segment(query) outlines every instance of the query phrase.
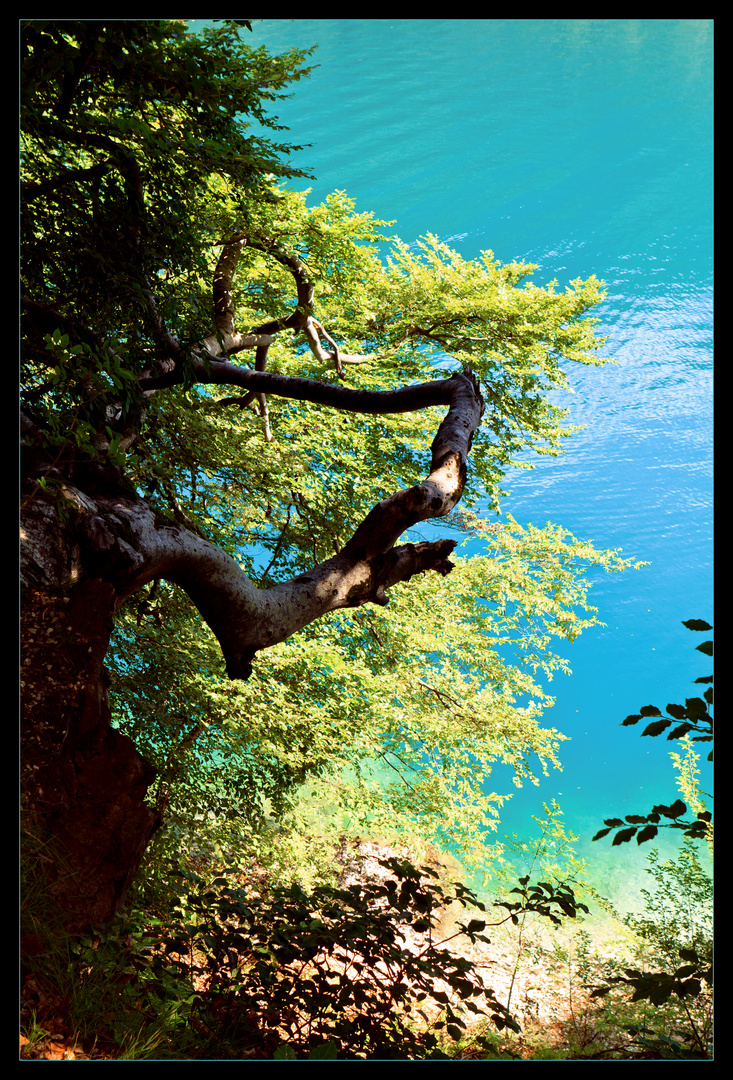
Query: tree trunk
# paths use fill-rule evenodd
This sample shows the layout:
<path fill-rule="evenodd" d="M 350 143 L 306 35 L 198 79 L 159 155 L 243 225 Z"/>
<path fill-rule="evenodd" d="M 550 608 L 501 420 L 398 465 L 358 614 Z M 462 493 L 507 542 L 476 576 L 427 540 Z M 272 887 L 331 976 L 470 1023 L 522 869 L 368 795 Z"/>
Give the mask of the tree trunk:
<path fill-rule="evenodd" d="M 31 499 L 23 518 L 21 666 L 21 755 L 24 829 L 40 842 L 50 900 L 70 933 L 107 920 L 115 914 L 124 899 L 148 843 L 160 820 L 158 812 L 144 801 L 155 772 L 140 755 L 130 739 L 111 728 L 104 660 L 112 628 L 115 589 L 101 578 L 79 575 L 79 547 L 51 501 Z"/>

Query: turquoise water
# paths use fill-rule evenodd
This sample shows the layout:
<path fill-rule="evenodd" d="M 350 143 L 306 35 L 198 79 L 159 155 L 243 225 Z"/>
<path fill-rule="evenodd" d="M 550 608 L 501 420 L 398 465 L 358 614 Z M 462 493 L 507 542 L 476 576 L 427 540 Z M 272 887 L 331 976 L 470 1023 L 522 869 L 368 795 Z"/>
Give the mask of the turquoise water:
<path fill-rule="evenodd" d="M 409 242 L 430 230 L 469 258 L 490 247 L 501 260 L 526 259 L 539 264 L 536 282 L 596 275 L 606 281 L 609 296 L 597 313 L 617 366 L 573 372 L 572 422 L 586 425 L 561 459 L 542 459 L 533 472 L 515 471 L 505 506 L 520 522 L 557 522 L 601 548 L 618 548 L 651 566 L 625 575 L 597 575 L 591 599 L 608 628 L 593 630 L 565 650 L 574 672 L 551 683 L 557 701 L 546 721 L 573 739 L 562 748 L 564 770 L 517 794 L 505 816 L 508 827 L 524 835 L 545 800 L 558 799 L 569 827 L 581 835 L 580 849 L 605 864 L 611 846 L 588 843 L 604 816 L 647 811 L 654 801 L 670 801 L 676 795 L 667 744 L 619 726 L 623 717 L 647 703 L 662 705 L 700 692 L 691 682 L 711 666 L 694 648 L 703 638 L 682 628 L 683 618 L 712 620 L 712 20 L 285 20 L 256 20 L 247 41 L 277 52 L 291 46 L 319 45 L 313 60 L 321 66 L 276 110 L 294 143 L 312 143 L 292 160 L 314 173 L 313 202 L 340 188 L 356 199 L 358 208 L 395 221 L 394 231 Z"/>

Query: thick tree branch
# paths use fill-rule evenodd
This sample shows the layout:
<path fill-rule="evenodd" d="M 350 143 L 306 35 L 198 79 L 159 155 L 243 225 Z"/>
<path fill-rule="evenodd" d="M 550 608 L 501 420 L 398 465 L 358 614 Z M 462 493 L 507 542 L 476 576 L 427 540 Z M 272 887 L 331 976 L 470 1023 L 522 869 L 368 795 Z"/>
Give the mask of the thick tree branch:
<path fill-rule="evenodd" d="M 429 405 L 447 399 L 450 408 L 433 441 L 430 475 L 418 485 L 395 493 L 374 507 L 342 550 L 307 573 L 267 589 L 257 589 L 232 557 L 180 524 L 156 515 L 144 501 L 101 494 L 89 495 L 67 484 L 62 493 L 77 517 L 78 555 L 68 570 L 77 581 L 81 572 L 113 583 L 119 601 L 159 577 L 178 584 L 186 591 L 220 642 L 230 678 L 248 678 L 255 653 L 286 639 L 327 612 L 370 602 L 384 605 L 388 588 L 428 569 L 446 575 L 452 567 L 448 557 L 456 544 L 451 540 L 394 546 L 405 530 L 419 521 L 448 514 L 460 499 L 465 481 L 467 455 L 484 407 L 474 376 L 468 371 L 443 381 L 406 389 L 413 403 L 430 389 L 434 396 Z M 44 497 L 35 499 L 29 511 L 36 519 L 30 533 L 43 545 Z M 371 399 L 397 396 L 406 408 L 404 392 L 365 395 Z M 57 519 L 55 507 L 48 505 L 48 525 L 52 532 Z M 315 387 L 359 395 L 342 387 L 324 388 L 316 382 Z M 49 550 L 54 547 L 53 535 L 47 536 Z M 30 552 L 33 566 L 43 563 Z"/>
<path fill-rule="evenodd" d="M 388 588 L 428 569 L 446 575 L 452 567 L 449 556 L 455 545 L 451 540 L 395 546 L 401 535 L 417 522 L 449 513 L 462 496 L 471 441 L 484 409 L 476 380 L 469 370 L 445 379 L 383 392 L 365 391 L 267 372 L 267 352 L 275 334 L 287 328 L 302 331 L 318 360 L 332 360 L 343 377 L 343 363 L 365 359 L 342 356 L 336 342 L 313 316 L 314 286 L 305 263 L 273 239 L 242 233 L 224 241 L 213 279 L 215 330 L 195 347 L 185 346 L 168 330 L 150 286 L 142 275 L 140 295 L 155 348 L 156 366 L 139 379 L 141 391 L 150 392 L 188 382 L 242 388 L 241 405 L 257 398 L 268 436 L 266 393 L 368 415 L 407 412 L 433 406 L 449 406 L 433 442 L 430 475 L 418 485 L 396 492 L 373 508 L 341 551 L 305 574 L 267 589 L 257 589 L 233 558 L 179 521 L 164 519 L 141 500 L 66 485 L 62 491 L 77 521 L 78 557 L 72 574 L 102 579 L 113 585 L 118 602 L 154 579 L 166 578 L 184 588 L 220 642 L 230 678 L 247 678 L 256 652 L 286 639 L 327 612 L 368 602 L 386 604 Z M 237 331 L 232 282 L 244 246 L 250 246 L 279 261 L 294 277 L 297 296 L 296 308 L 285 318 L 269 321 L 245 335 Z M 142 207 L 142 177 L 135 157 L 102 135 L 78 135 L 70 141 L 105 149 L 123 178 L 130 208 L 127 230 L 134 247 L 139 243 Z M 232 363 L 227 356 L 244 348 L 256 348 L 255 371 Z M 43 519 L 45 503 L 39 495 L 28 512 Z M 53 548 L 52 540 L 36 520 L 32 533 Z M 322 350 L 319 334 L 333 347 L 332 355 Z M 58 514 L 49 506 L 48 523 L 52 526 Z"/>
<path fill-rule="evenodd" d="M 266 393 L 354 412 L 372 414 L 412 412 L 425 407 L 451 404 L 450 380 L 437 380 L 389 391 L 368 391 L 325 383 L 315 380 L 257 371 L 240 367 L 228 361 L 213 359 L 205 361 L 194 357 L 192 363 L 192 375 L 195 382 L 204 385 L 237 386 L 247 391 Z M 143 390 L 156 390 L 183 381 L 178 372 L 172 372 L 163 376 L 142 378 L 140 384 Z"/>
<path fill-rule="evenodd" d="M 212 355 L 226 354 L 251 346 L 237 344 L 238 340 L 254 336 L 272 339 L 273 335 L 284 329 L 304 330 L 312 312 L 314 288 L 304 264 L 296 257 L 289 254 L 275 240 L 243 232 L 221 242 L 222 250 L 213 275 L 213 294 L 215 317 L 215 332 L 202 341 L 201 346 Z M 236 330 L 236 319 L 233 298 L 233 279 L 242 251 L 247 245 L 274 258 L 291 272 L 296 283 L 297 307 L 289 316 L 279 320 L 271 320 L 254 330 L 251 335 L 239 335 Z M 258 344 L 269 344 L 262 339 Z"/>

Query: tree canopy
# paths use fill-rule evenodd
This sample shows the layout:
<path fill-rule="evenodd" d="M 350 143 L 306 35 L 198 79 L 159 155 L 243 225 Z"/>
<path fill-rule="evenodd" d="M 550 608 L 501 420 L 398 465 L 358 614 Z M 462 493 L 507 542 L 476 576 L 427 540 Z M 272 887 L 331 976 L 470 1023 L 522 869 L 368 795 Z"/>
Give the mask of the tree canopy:
<path fill-rule="evenodd" d="M 574 364 L 604 364 L 592 309 L 604 295 L 598 279 L 534 285 L 530 263 L 500 264 L 489 250 L 468 261 L 432 234 L 408 245 L 341 191 L 315 206 L 288 184 L 301 175 L 286 160 L 293 146 L 263 138 L 253 127 L 281 130 L 268 111 L 291 83 L 307 74 L 308 54 L 293 49 L 279 57 L 243 42 L 241 22 L 227 20 L 196 35 L 173 21 L 27 22 L 22 26 L 22 289 L 24 474 L 31 562 L 27 583 L 69 594 L 84 580 L 110 583 L 116 625 L 107 659 L 115 721 L 158 771 L 150 794 L 168 814 L 169 836 L 194 836 L 204 814 L 256 836 L 268 814 L 281 822 L 292 807 L 311 824 L 325 805 L 336 827 L 416 829 L 469 854 L 483 848 L 506 793 L 485 787 L 494 762 L 510 764 L 518 785 L 556 764 L 561 734 L 541 722 L 550 699 L 536 677 L 567 668 L 552 639 L 571 640 L 597 620 L 587 601 L 586 569 L 622 570 L 631 563 L 551 525 L 539 528 L 481 517 L 500 507 L 503 476 L 512 464 L 559 452 L 573 429 L 552 394 L 569 386 Z M 74 522 L 62 556 L 48 539 L 60 522 Z M 460 543 L 469 544 L 464 557 L 448 558 Z"/>

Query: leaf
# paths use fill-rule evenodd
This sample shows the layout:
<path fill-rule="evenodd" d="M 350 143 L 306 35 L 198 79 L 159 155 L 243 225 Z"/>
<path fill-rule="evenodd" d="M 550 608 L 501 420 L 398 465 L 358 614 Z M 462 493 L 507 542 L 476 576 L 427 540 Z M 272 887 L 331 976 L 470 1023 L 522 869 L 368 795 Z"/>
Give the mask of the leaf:
<path fill-rule="evenodd" d="M 661 716 L 661 712 L 657 707 L 652 705 L 643 706 L 640 711 L 641 716 L 648 716 L 652 715 Z"/>
<path fill-rule="evenodd" d="M 624 719 L 621 726 L 630 726 L 636 724 L 641 718 L 641 714 L 631 714 Z"/>
<path fill-rule="evenodd" d="M 650 992 L 642 989 L 632 996 L 632 1001 L 637 1000 L 642 1000 L 647 997 L 652 1004 L 661 1005 L 665 1003 L 669 998 L 673 989 L 668 985 L 661 984 L 653 988 Z"/>
<path fill-rule="evenodd" d="M 621 830 L 617 833 L 612 842 L 613 846 L 617 846 L 623 843 L 630 841 L 637 831 L 636 827 L 625 829 L 626 830 Z"/>
<path fill-rule="evenodd" d="M 708 717 L 707 707 L 705 702 L 701 697 L 686 698 L 686 709 L 688 716 L 696 722 L 700 722 Z"/>
<path fill-rule="evenodd" d="M 701 645 L 697 646 L 697 651 L 700 651 L 704 654 L 712 657 L 713 653 L 713 644 L 712 639 L 708 641 L 704 642 Z"/>
<path fill-rule="evenodd" d="M 313 1048 L 309 1053 L 309 1060 L 333 1060 L 337 1059 L 338 1045 L 332 1039 L 320 1046 Z"/>
<path fill-rule="evenodd" d="M 695 964 L 699 962 L 699 957 L 695 949 L 683 948 L 679 950 L 679 954 L 682 959 Z"/>
<path fill-rule="evenodd" d="M 663 720 L 656 721 L 646 727 L 642 732 L 642 736 L 655 736 L 661 733 L 670 725 L 671 721 L 667 719 L 661 719 Z"/>
<path fill-rule="evenodd" d="M 483 920 L 471 920 L 465 928 L 466 933 L 480 932 L 484 930 L 486 926 L 486 922 Z"/>
<path fill-rule="evenodd" d="M 640 830 L 636 838 L 639 845 L 644 842 L 651 839 L 658 834 L 658 828 L 652 824 L 648 824 L 644 829 Z"/>

